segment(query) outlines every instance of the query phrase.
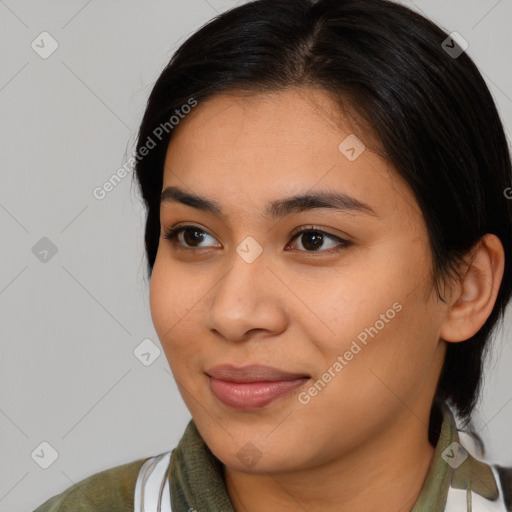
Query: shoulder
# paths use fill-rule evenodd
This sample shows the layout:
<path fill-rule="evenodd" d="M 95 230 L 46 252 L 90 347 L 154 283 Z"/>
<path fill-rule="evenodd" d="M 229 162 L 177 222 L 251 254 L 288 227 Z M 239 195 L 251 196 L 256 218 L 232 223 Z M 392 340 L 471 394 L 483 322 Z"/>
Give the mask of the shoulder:
<path fill-rule="evenodd" d="M 60 494 L 51 498 L 37 508 L 34 512 L 89 512 L 93 510 L 97 512 L 133 512 L 134 500 L 134 490 L 139 470 L 150 457 L 148 457 L 108 469 L 90 476 L 73 485 Z"/>

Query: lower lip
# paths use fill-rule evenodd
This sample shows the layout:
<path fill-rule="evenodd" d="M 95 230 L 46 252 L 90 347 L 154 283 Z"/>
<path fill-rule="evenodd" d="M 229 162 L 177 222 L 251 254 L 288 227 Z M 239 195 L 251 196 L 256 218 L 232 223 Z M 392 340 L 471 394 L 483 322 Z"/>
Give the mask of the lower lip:
<path fill-rule="evenodd" d="M 276 399 L 290 393 L 303 385 L 310 378 L 302 378 L 291 380 L 240 383 L 221 380 L 210 377 L 210 387 L 215 396 L 224 404 L 237 409 L 254 409 L 264 407 Z"/>

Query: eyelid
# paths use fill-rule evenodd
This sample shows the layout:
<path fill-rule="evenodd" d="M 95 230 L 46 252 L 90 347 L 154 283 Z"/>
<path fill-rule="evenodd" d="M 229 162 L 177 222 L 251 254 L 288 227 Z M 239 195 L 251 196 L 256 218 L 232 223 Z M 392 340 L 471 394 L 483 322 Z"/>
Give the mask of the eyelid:
<path fill-rule="evenodd" d="M 339 235 L 332 233 L 325 228 L 317 225 L 307 225 L 305 226 L 301 226 L 294 229 L 290 235 L 292 239 L 296 238 L 298 234 L 299 235 L 305 232 L 311 231 L 318 232 L 322 233 L 338 240 L 348 242 L 348 240 Z M 348 235 L 344 235 L 347 237 L 348 239 Z"/>

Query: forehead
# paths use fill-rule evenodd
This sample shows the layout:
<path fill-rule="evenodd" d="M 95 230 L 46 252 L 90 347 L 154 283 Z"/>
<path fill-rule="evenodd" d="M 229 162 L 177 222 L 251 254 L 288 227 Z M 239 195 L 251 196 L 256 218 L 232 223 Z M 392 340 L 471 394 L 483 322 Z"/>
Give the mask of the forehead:
<path fill-rule="evenodd" d="M 230 156 L 240 158 L 266 160 L 271 156 L 274 160 L 285 159 L 290 162 L 295 154 L 298 159 L 315 152 L 324 152 L 328 148 L 336 154 L 339 142 L 354 130 L 350 127 L 354 121 L 348 117 L 325 91 L 300 87 L 264 93 L 223 92 L 199 103 L 197 107 L 181 121 L 174 131 L 169 150 L 176 146 L 186 145 L 193 151 L 208 151 L 230 149 L 224 156 L 227 161 Z"/>
<path fill-rule="evenodd" d="M 367 134 L 358 130 L 357 135 L 353 133 L 355 123 L 342 112 L 327 93 L 317 90 L 291 89 L 272 93 L 246 95 L 223 93 L 198 104 L 176 127 L 167 152 L 164 170 L 164 188 L 177 185 L 225 202 L 230 198 L 239 198 L 244 194 L 252 199 L 267 199 L 319 188 L 335 189 L 354 196 L 365 196 L 365 202 L 373 201 L 376 209 L 385 203 L 396 202 L 395 207 L 406 198 L 414 204 L 406 186 L 386 162 L 360 140 L 368 141 Z"/>

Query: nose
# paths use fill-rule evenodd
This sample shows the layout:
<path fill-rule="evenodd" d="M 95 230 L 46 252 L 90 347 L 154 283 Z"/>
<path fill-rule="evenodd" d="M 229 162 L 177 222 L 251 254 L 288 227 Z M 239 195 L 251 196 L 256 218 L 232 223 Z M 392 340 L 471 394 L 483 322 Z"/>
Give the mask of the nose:
<path fill-rule="evenodd" d="M 275 277 L 275 271 L 271 270 L 269 263 L 263 252 L 257 259 L 249 263 L 236 253 L 233 258 L 232 266 L 214 288 L 207 321 L 207 328 L 231 342 L 247 340 L 251 332 L 259 332 L 268 335 L 277 335 L 285 330 L 288 320 L 284 303 L 286 290 L 281 281 Z"/>

